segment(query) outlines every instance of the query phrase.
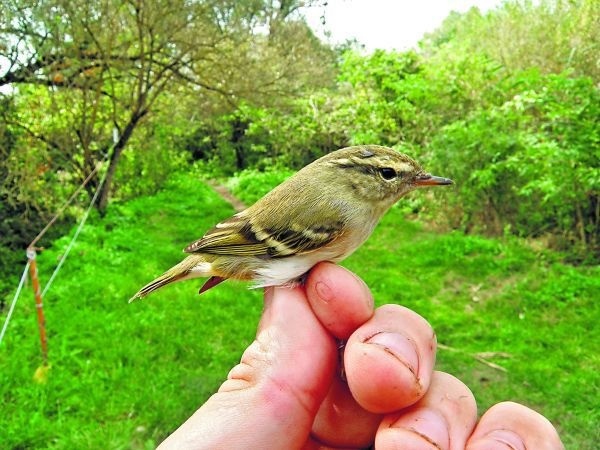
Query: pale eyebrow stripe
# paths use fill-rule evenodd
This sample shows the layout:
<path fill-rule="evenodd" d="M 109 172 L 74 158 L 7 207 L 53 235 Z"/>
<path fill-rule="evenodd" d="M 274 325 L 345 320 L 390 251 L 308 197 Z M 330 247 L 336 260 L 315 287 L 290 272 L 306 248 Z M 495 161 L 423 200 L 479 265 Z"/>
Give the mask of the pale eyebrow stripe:
<path fill-rule="evenodd" d="M 330 163 L 338 167 L 348 169 L 356 170 L 365 173 L 372 173 L 376 169 L 370 161 L 366 161 L 362 159 L 358 158 L 344 158 L 330 161 Z"/>

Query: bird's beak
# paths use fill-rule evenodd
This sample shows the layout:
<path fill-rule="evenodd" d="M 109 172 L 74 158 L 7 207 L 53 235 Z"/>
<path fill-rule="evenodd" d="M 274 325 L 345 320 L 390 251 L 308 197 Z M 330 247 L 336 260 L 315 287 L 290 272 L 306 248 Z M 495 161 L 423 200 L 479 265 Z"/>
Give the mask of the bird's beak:
<path fill-rule="evenodd" d="M 449 185 L 453 184 L 453 181 L 447 178 L 440 177 L 436 176 L 426 173 L 422 173 L 415 178 L 414 185 L 418 187 L 427 186 Z"/>

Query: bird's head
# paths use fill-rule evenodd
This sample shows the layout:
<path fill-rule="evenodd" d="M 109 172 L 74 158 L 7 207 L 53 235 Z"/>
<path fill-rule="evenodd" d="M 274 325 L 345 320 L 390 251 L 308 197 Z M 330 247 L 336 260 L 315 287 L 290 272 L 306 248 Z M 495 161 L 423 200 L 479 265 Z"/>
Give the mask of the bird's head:
<path fill-rule="evenodd" d="M 449 185 L 453 183 L 450 179 L 431 175 L 423 170 L 419 164 L 407 155 L 386 147 L 374 145 L 364 145 L 345 148 L 329 154 L 321 159 L 322 163 L 330 167 L 331 182 L 335 184 L 342 183 L 344 191 L 352 191 L 352 196 L 357 196 L 373 204 L 380 204 L 385 210 L 405 194 L 417 188 L 430 186 Z"/>

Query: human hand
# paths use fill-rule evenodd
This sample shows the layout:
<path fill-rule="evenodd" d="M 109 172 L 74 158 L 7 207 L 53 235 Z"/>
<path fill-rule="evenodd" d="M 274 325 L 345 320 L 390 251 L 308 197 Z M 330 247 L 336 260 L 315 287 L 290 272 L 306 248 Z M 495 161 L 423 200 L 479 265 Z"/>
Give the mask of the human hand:
<path fill-rule="evenodd" d="M 321 263 L 311 270 L 304 288 L 268 288 L 265 293 L 265 307 L 254 342 L 246 349 L 239 364 L 234 367 L 218 391 L 177 430 L 162 443 L 159 449 L 287 449 L 364 448 L 375 444 L 377 449 L 442 449 L 461 450 L 524 449 L 551 450 L 564 448 L 555 429 L 546 418 L 526 407 L 512 402 L 500 403 L 489 409 L 478 422 L 475 400 L 467 386 L 449 374 L 434 370 L 436 343 L 435 335 L 428 323 L 414 312 L 397 305 L 387 305 L 374 309 L 373 299 L 366 285 L 352 273 L 331 263 Z M 344 352 L 345 382 L 340 378 L 338 340 L 347 340 Z"/>

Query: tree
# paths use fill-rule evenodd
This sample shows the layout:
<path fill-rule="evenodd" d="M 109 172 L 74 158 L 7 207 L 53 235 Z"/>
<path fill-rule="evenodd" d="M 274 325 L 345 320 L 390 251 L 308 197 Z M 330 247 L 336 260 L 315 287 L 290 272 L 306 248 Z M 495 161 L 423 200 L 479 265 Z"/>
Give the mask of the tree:
<path fill-rule="evenodd" d="M 600 3 L 596 0 L 506 0 L 496 8 L 483 15 L 476 7 L 463 14 L 452 12 L 439 28 L 425 37 L 420 44 L 426 54 L 436 53 L 441 50 L 450 53 L 463 50 L 483 54 L 500 63 L 510 72 L 536 67 L 543 73 L 559 73 L 569 69 L 577 76 L 588 76 L 596 80 L 600 80 L 600 69 L 597 56 L 600 50 Z"/>
<path fill-rule="evenodd" d="M 47 100 L 44 125 L 25 110 L 19 115 L 4 115 L 5 122 L 36 140 L 49 153 L 53 170 L 67 170 L 81 179 L 108 155 L 107 174 L 97 205 L 101 212 L 106 208 L 119 162 L 135 131 L 157 109 L 179 106 L 158 101 L 168 93 L 197 98 L 198 103 L 233 107 L 244 99 L 260 102 L 279 101 L 296 93 L 305 86 L 326 80 L 331 57 L 298 15 L 299 1 L 189 1 L 153 0 L 73 1 L 55 0 L 46 2 L 8 1 L 0 19 L 0 57 L 4 58 L 6 68 L 0 75 L 0 85 L 12 85 L 11 95 L 17 97 L 27 92 L 30 99 L 38 95 Z"/>

